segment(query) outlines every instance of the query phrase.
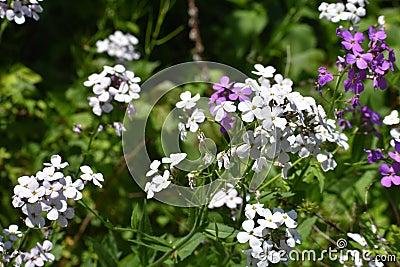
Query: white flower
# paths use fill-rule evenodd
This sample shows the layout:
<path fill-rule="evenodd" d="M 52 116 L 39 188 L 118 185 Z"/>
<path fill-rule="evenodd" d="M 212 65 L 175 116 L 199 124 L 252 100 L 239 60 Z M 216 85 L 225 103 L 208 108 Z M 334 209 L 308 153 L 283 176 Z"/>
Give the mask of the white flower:
<path fill-rule="evenodd" d="M 280 225 L 284 223 L 288 228 L 296 228 L 298 224 L 297 223 L 295 220 L 297 217 L 297 213 L 293 210 L 290 211 L 286 213 L 281 209 L 279 208 L 275 208 L 273 211 L 275 217 L 277 221 L 279 217 L 279 221 L 277 223 L 281 224 Z M 275 215 L 276 214 L 278 215 Z"/>
<path fill-rule="evenodd" d="M 127 131 L 127 130 L 121 122 L 113 122 L 113 124 L 112 125 L 115 130 L 116 134 L 116 135 L 120 137 L 122 133 L 123 132 Z"/>
<path fill-rule="evenodd" d="M 237 207 L 237 205 L 241 205 L 243 201 L 241 197 L 238 194 L 237 190 L 233 188 L 230 188 L 227 193 L 226 198 L 226 206 L 231 209 L 233 209 Z"/>
<path fill-rule="evenodd" d="M 200 98 L 200 97 L 199 93 L 192 97 L 190 91 L 186 91 L 182 93 L 181 92 L 180 97 L 181 101 L 180 101 L 176 103 L 176 107 L 180 109 L 190 109 L 194 107 L 195 107 L 196 103 Z"/>
<path fill-rule="evenodd" d="M 213 110 L 212 114 L 215 114 L 215 119 L 218 123 L 219 122 L 225 117 L 226 113 L 227 112 L 231 113 L 236 111 L 236 107 L 232 101 L 227 101 L 223 102 L 219 105 L 215 106 L 214 110 Z"/>
<path fill-rule="evenodd" d="M 391 111 L 390 115 L 384 117 L 383 122 L 386 125 L 395 125 L 400 123 L 399 114 L 397 110 L 392 110 L 394 111 Z"/>
<path fill-rule="evenodd" d="M 33 204 L 33 207 L 29 204 L 22 206 L 22 211 L 25 215 L 29 216 L 25 219 L 25 223 L 28 227 L 32 228 L 36 226 L 40 228 L 43 228 L 45 224 L 45 219 L 40 215 L 42 212 L 42 205 L 37 202 Z"/>
<path fill-rule="evenodd" d="M 237 238 L 239 242 L 240 243 L 244 243 L 249 242 L 251 248 L 252 247 L 260 247 L 262 243 L 261 242 L 259 238 L 263 236 L 263 232 L 262 234 L 264 228 L 259 226 L 260 227 L 255 227 L 255 222 L 252 220 L 245 220 L 242 224 L 242 226 L 245 231 L 240 232 L 237 234 Z"/>
<path fill-rule="evenodd" d="M 13 242 L 18 240 L 19 237 L 20 239 L 23 235 L 21 231 L 18 231 L 18 225 L 10 225 L 8 229 L 3 229 L 3 234 L 10 237 L 9 238 L 12 242 L 13 240 Z"/>
<path fill-rule="evenodd" d="M 25 16 L 31 16 L 31 12 L 27 6 L 23 6 L 20 1 L 13 1 L 13 9 L 8 9 L 6 12 L 6 16 L 9 21 L 15 20 L 14 21 L 18 24 L 23 24 L 25 21 Z"/>
<path fill-rule="evenodd" d="M 255 138 L 254 137 L 253 131 L 250 130 L 245 133 L 243 137 L 243 141 L 246 143 L 241 145 L 236 149 L 236 154 L 237 154 L 239 158 L 244 158 L 250 155 L 251 159 L 256 159 L 260 157 L 260 152 L 259 147 L 261 139 L 260 135 Z"/>
<path fill-rule="evenodd" d="M 162 163 L 158 160 L 154 160 L 150 165 L 150 169 L 146 174 L 147 177 L 149 177 L 157 173 L 158 173 L 158 169 L 161 164 Z"/>
<path fill-rule="evenodd" d="M 221 169 L 222 167 L 222 165 L 225 169 L 229 169 L 230 165 L 230 162 L 229 153 L 225 152 L 226 151 L 221 151 L 221 152 L 217 154 L 217 160 L 218 168 Z"/>
<path fill-rule="evenodd" d="M 252 170 L 253 170 L 257 173 L 260 173 L 265 166 L 266 168 L 269 164 L 267 160 L 264 156 L 262 156 L 256 159 L 255 160 L 254 165 L 253 163 Z"/>
<path fill-rule="evenodd" d="M 261 119 L 262 117 L 262 107 L 264 106 L 264 102 L 263 98 L 259 96 L 255 96 L 252 100 L 251 102 L 246 100 L 246 101 L 241 102 L 238 104 L 238 108 L 242 113 L 242 120 L 246 122 L 250 122 L 254 121 L 254 118 Z"/>
<path fill-rule="evenodd" d="M 65 180 L 61 182 L 63 183 L 63 195 L 66 197 L 71 199 L 78 200 L 82 198 L 82 193 L 80 192 L 84 187 L 82 180 L 78 179 L 76 181 L 72 182 L 72 180 L 71 176 L 67 176 L 62 180 Z"/>
<path fill-rule="evenodd" d="M 57 170 L 62 169 L 68 166 L 70 164 L 67 162 L 61 163 L 62 160 L 60 156 L 58 155 L 52 155 L 51 158 L 51 163 L 45 163 L 42 165 L 47 166 L 52 166 Z"/>
<path fill-rule="evenodd" d="M 186 141 L 187 139 L 187 133 L 185 124 L 181 122 L 179 122 L 178 125 L 178 129 L 180 134 L 180 138 L 182 141 Z"/>
<path fill-rule="evenodd" d="M 347 233 L 348 238 L 349 237 L 359 244 L 364 247 L 368 247 L 368 245 L 364 237 L 357 233 Z"/>
<path fill-rule="evenodd" d="M 188 120 L 186 124 L 186 128 L 188 128 L 190 132 L 197 132 L 197 131 L 199 128 L 199 124 L 204 122 L 205 118 L 205 116 L 202 110 L 196 108 L 192 113 L 188 119 Z"/>
<path fill-rule="evenodd" d="M 222 190 L 220 190 L 215 193 L 208 206 L 209 209 L 212 209 L 218 207 L 222 207 L 226 202 L 226 193 Z"/>
<path fill-rule="evenodd" d="M 57 199 L 44 200 L 41 204 L 42 204 L 43 211 L 44 211 L 48 212 L 46 216 L 48 220 L 54 221 L 58 219 L 60 213 L 65 212 L 68 206 L 66 200 L 57 198 Z"/>
<path fill-rule="evenodd" d="M 58 180 L 64 177 L 64 174 L 61 172 L 56 172 L 56 168 L 53 166 L 48 166 L 50 167 L 46 167 L 41 171 L 39 171 L 36 175 L 36 176 L 38 180 L 42 180 L 53 181 Z"/>
<path fill-rule="evenodd" d="M 263 209 L 264 204 L 257 203 L 255 204 L 246 204 L 245 209 L 245 216 L 249 219 L 254 219 L 254 218 L 256 215 L 257 214 L 261 216 L 264 212 L 264 207 Z"/>
<path fill-rule="evenodd" d="M 102 186 L 100 182 L 103 182 L 104 180 L 103 175 L 100 173 L 93 173 L 92 169 L 88 166 L 86 165 L 84 165 L 80 167 L 81 172 L 84 173 L 80 176 L 83 180 L 87 181 L 91 181 L 97 186 L 101 188 L 102 188 Z"/>
<path fill-rule="evenodd" d="M 364 7 L 361 6 L 357 8 L 354 4 L 350 3 L 347 3 L 346 6 L 346 8 L 349 12 L 350 13 L 349 18 L 351 20 L 356 24 L 358 24 L 360 21 L 360 17 L 362 17 L 366 15 L 366 11 Z"/>
<path fill-rule="evenodd" d="M 158 192 L 162 190 L 167 188 L 171 183 L 170 179 L 169 181 L 170 173 L 168 170 L 165 170 L 163 176 L 159 175 L 157 175 L 152 179 L 152 183 L 155 184 L 156 188 L 156 190 L 154 191 Z"/>
<path fill-rule="evenodd" d="M 278 106 L 272 107 L 272 109 L 268 106 L 267 106 L 263 108 L 263 117 L 264 119 L 263 124 L 263 128 L 268 131 L 271 130 L 273 125 L 278 128 L 282 130 L 284 130 L 288 121 L 284 118 L 280 117 L 283 113 L 283 109 L 282 108 Z"/>
<path fill-rule="evenodd" d="M 317 155 L 317 161 L 321 163 L 321 168 L 326 172 L 329 170 L 334 170 L 337 165 L 337 164 L 333 158 L 333 154 L 330 152 L 322 154 L 322 153 Z"/>
<path fill-rule="evenodd" d="M 162 163 L 169 163 L 171 168 L 178 164 L 186 158 L 187 154 L 185 153 L 173 153 L 168 157 L 166 157 L 162 158 Z"/>
<path fill-rule="evenodd" d="M 264 67 L 263 65 L 259 64 L 255 64 L 254 67 L 256 70 L 257 71 L 252 71 L 252 73 L 263 77 L 265 78 L 269 78 L 273 77 L 273 73 L 277 70 L 274 67 L 270 66 Z"/>
<path fill-rule="evenodd" d="M 110 113 L 113 109 L 113 105 L 108 102 L 104 102 L 100 101 L 97 97 L 89 97 L 88 100 L 89 100 L 89 104 L 92 108 L 93 113 L 98 116 L 101 116 L 103 111 L 106 113 Z"/>
<path fill-rule="evenodd" d="M 280 225 L 282 221 L 282 214 L 277 212 L 276 211 L 273 215 L 272 212 L 268 209 L 264 209 L 261 215 L 265 219 L 258 219 L 257 221 L 259 225 L 265 228 L 277 229 Z"/>
<path fill-rule="evenodd" d="M 286 234 L 288 238 L 286 241 L 288 246 L 292 248 L 295 247 L 295 244 L 301 244 L 302 241 L 300 236 L 296 230 L 295 229 L 287 228 L 286 230 Z"/>

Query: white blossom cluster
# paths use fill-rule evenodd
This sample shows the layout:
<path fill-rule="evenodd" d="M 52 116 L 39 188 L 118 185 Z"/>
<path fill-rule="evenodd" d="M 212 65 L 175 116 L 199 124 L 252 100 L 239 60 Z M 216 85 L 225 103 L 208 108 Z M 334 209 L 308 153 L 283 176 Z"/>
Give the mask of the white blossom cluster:
<path fill-rule="evenodd" d="M 321 3 L 318 9 L 321 12 L 319 16 L 320 19 L 326 19 L 332 22 L 337 23 L 341 21 L 351 21 L 357 25 L 360 21 L 361 17 L 364 17 L 366 14 L 365 4 L 369 2 L 362 0 L 347 0 L 346 4 L 340 2 L 336 3 L 329 3 L 331 4 L 325 2 Z"/>
<path fill-rule="evenodd" d="M 226 187 L 221 189 L 222 190 L 217 191 L 211 200 L 208 206 L 211 209 L 221 207 L 225 205 L 229 208 L 233 209 L 237 208 L 238 205 L 242 205 L 243 201 L 242 197 L 239 194 L 232 184 L 228 183 L 226 183 Z"/>
<path fill-rule="evenodd" d="M 134 36 L 130 34 L 125 34 L 120 31 L 115 31 L 113 34 L 109 35 L 106 39 L 97 41 L 96 44 L 97 48 L 97 52 L 100 53 L 106 52 L 109 56 L 114 57 L 119 61 L 129 61 L 136 60 L 140 58 L 140 54 L 135 50 L 135 46 L 139 43 L 138 39 Z"/>
<path fill-rule="evenodd" d="M 22 24 L 26 21 L 26 17 L 32 18 L 37 21 L 39 20 L 39 14 L 43 12 L 43 7 L 38 3 L 44 0 L 20 0 L 22 1 L 14 0 L 9 4 L 5 3 L 7 0 L 0 0 L 0 18 L 3 19 L 6 17 L 9 21 L 13 21 L 18 24 Z"/>
<path fill-rule="evenodd" d="M 18 179 L 18 184 L 14 188 L 14 192 L 12 204 L 16 208 L 21 208 L 22 212 L 27 216 L 24 221 L 28 227 L 34 227 L 43 228 L 46 224 L 45 218 L 51 221 L 58 221 L 61 226 L 66 228 L 68 221 L 74 217 L 74 209 L 68 206 L 68 199 L 78 200 L 82 198 L 81 192 L 84 188 L 86 183 L 91 181 L 97 186 L 102 187 L 101 183 L 104 179 L 102 173 L 94 173 L 90 167 L 85 165 L 80 167 L 82 174 L 79 179 L 73 180 L 71 176 L 65 176 L 62 169 L 69 165 L 68 162 L 62 162 L 60 155 L 53 155 L 51 158 L 51 163 L 44 163 L 45 167 L 35 175 L 29 176 L 23 176 Z"/>
<path fill-rule="evenodd" d="M 105 66 L 102 72 L 91 74 L 83 84 L 87 87 L 92 87 L 92 90 L 95 95 L 88 98 L 89 104 L 92 108 L 93 113 L 98 116 L 100 116 L 104 113 L 110 113 L 114 108 L 113 102 L 123 108 L 126 109 L 130 120 L 132 120 L 132 117 L 136 112 L 135 108 L 132 101 L 140 98 L 140 94 L 141 89 L 138 83 L 142 80 L 135 76 L 134 72 L 125 69 L 124 65 L 118 64 L 113 67 Z M 120 137 L 122 132 L 126 130 L 121 122 L 114 122 L 110 126 L 115 129 L 116 134 Z"/>
<path fill-rule="evenodd" d="M 47 240 L 44 241 L 43 244 L 37 243 L 37 245 L 28 252 L 24 252 L 17 249 L 13 248 L 14 244 L 17 244 L 19 239 L 23 237 L 23 233 L 18 230 L 18 225 L 11 225 L 7 228 L 3 229 L 3 235 L 0 235 L 0 267 L 11 263 L 15 266 L 18 267 L 23 265 L 31 267 L 38 266 L 43 266 L 45 262 L 53 262 L 55 258 L 53 254 L 50 252 L 53 246 L 51 242 Z"/>
<path fill-rule="evenodd" d="M 296 221 L 297 213 L 293 210 L 286 212 L 280 208 L 276 208 L 272 211 L 267 208 L 263 208 L 264 204 L 256 203 L 258 204 L 247 204 L 245 208 L 245 215 L 247 219 L 241 224 L 244 231 L 237 233 L 237 238 L 240 243 L 249 243 L 250 249 L 243 251 L 247 256 L 247 262 L 246 266 L 268 266 L 270 262 L 274 264 L 281 262 L 288 263 L 289 259 L 288 254 L 294 248 L 296 244 L 301 244 L 301 238 L 295 229 L 298 225 Z"/>
<path fill-rule="evenodd" d="M 258 80 L 248 78 L 244 84 L 236 84 L 235 87 L 249 87 L 254 92 L 250 99 L 238 103 L 230 101 L 223 102 L 215 107 L 216 120 L 224 120 L 228 112 L 240 111 L 242 120 L 248 125 L 254 123 L 254 129 L 247 130 L 243 137 L 243 144 L 233 146 L 226 152 L 221 152 L 217 156 L 219 168 L 230 169 L 230 157 L 249 158 L 254 160 L 252 168 L 256 173 L 261 172 L 264 167 L 269 166 L 269 161 L 281 168 L 282 178 L 287 178 L 287 172 L 292 165 L 289 154 L 295 154 L 302 158 L 306 158 L 314 155 L 321 164 L 321 168 L 325 171 L 334 169 L 337 165 L 333 158 L 332 153 L 325 150 L 322 145 L 329 143 L 334 143 L 346 149 L 348 148 L 347 137 L 342 133 L 336 131 L 336 120 L 326 119 L 326 114 L 322 106 L 317 105 L 313 97 L 305 97 L 297 92 L 292 92 L 292 82 L 289 78 L 285 78 L 280 74 L 274 74 L 275 69 L 270 66 L 265 68 L 257 63 L 256 69 L 253 73 L 260 76 Z"/>
<path fill-rule="evenodd" d="M 199 93 L 192 97 L 190 91 L 186 91 L 182 93 L 181 92 L 180 97 L 181 101 L 176 103 L 176 107 L 183 110 L 185 114 L 184 116 L 180 116 L 180 119 L 185 122 L 178 122 L 178 128 L 180 132 L 180 139 L 184 142 L 187 138 L 187 129 L 191 132 L 196 133 L 200 127 L 201 123 L 203 123 L 205 119 L 204 110 L 196 108 L 196 103 L 200 98 Z"/>
<path fill-rule="evenodd" d="M 378 257 L 372 258 L 374 257 L 368 256 L 370 252 L 368 244 L 365 238 L 361 234 L 355 233 L 347 233 L 347 236 L 356 242 L 364 248 L 361 251 L 354 249 L 347 251 L 347 253 L 341 253 L 339 261 L 345 267 L 352 267 L 365 266 L 364 262 L 370 267 L 382 267 L 386 265 L 380 261 Z M 377 229 L 375 225 L 371 225 L 371 229 L 372 233 L 376 236 L 377 242 L 373 244 L 373 248 L 379 250 L 381 254 L 383 251 L 385 255 L 390 255 L 390 253 L 386 248 L 387 244 L 387 240 L 377 233 Z"/>
<path fill-rule="evenodd" d="M 163 160 L 154 160 L 150 165 L 150 170 L 146 173 L 146 177 L 152 180 L 146 183 L 145 187 L 145 191 L 147 194 L 147 199 L 153 198 L 155 193 L 159 192 L 167 188 L 171 183 L 171 171 L 174 166 L 178 164 L 186 158 L 187 154 L 185 153 L 173 153 L 168 156 L 161 159 Z M 169 168 L 162 170 L 159 169 L 162 164 L 169 165 Z"/>

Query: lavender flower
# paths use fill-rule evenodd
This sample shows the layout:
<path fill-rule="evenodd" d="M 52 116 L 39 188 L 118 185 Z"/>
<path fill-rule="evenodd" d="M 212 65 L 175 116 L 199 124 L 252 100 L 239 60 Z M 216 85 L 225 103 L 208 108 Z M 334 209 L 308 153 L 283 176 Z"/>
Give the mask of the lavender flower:
<path fill-rule="evenodd" d="M 400 163 L 396 162 L 390 167 L 390 166 L 386 164 L 382 164 L 378 169 L 381 175 L 383 175 L 382 179 L 381 180 L 381 184 L 386 187 L 391 187 L 393 182 L 394 185 L 400 185 L 400 176 L 397 175 L 397 174 L 400 170 Z"/>
<path fill-rule="evenodd" d="M 368 163 L 370 164 L 376 162 L 377 162 L 381 159 L 384 159 L 385 157 L 386 156 L 382 153 L 382 149 L 378 148 L 374 150 L 364 149 L 365 152 L 369 153 L 367 157 Z"/>

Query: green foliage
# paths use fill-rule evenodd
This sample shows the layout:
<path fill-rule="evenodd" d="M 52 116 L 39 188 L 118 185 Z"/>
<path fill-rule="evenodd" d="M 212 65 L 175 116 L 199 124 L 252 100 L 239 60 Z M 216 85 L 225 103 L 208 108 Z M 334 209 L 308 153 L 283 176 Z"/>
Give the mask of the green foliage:
<path fill-rule="evenodd" d="M 104 188 L 98 190 L 90 189 L 84 192 L 84 204 L 75 206 L 76 215 L 66 229 L 53 224 L 48 230 L 52 230 L 53 253 L 59 266 L 245 266 L 246 258 L 242 251 L 249 248 L 235 240 L 244 219 L 244 211 L 239 209 L 233 212 L 224 206 L 213 210 L 204 208 L 181 208 L 145 200 L 145 194 L 132 178 L 125 164 L 120 138 L 115 135 L 114 129 L 106 126 L 104 132 L 96 133 L 99 125 L 123 120 L 124 111 L 118 110 L 101 118 L 93 114 L 86 98 L 93 92 L 82 84 L 90 74 L 101 71 L 103 66 L 116 64 L 108 55 L 96 53 L 96 41 L 104 38 L 117 29 L 133 34 L 139 38 L 138 48 L 142 59 L 128 63 L 127 68 L 144 81 L 159 71 L 175 64 L 192 60 L 195 43 L 189 36 L 187 1 L 160 0 L 156 1 L 101 0 L 91 1 L 43 1 L 44 12 L 38 22 L 30 22 L 23 25 L 2 24 L 0 84 L 0 201 L 2 205 L 0 216 L 1 229 L 18 221 L 22 227 L 21 214 L 11 206 L 13 188 L 20 176 L 36 173 L 53 154 L 60 154 L 71 163 L 66 172 L 75 178 L 83 161 L 105 176 Z M 366 135 L 356 127 L 345 132 L 349 137 L 350 151 L 334 151 L 339 166 L 332 172 L 324 173 L 316 160 L 301 159 L 289 173 L 289 180 L 281 180 L 279 168 L 273 168 L 261 188 L 259 200 L 267 208 L 279 207 L 298 210 L 298 231 L 304 240 L 299 249 L 313 249 L 320 251 L 348 232 L 364 233 L 371 249 L 377 241 L 376 234 L 370 234 L 372 225 L 376 225 L 380 236 L 386 239 L 385 247 L 399 259 L 400 237 L 399 197 L 398 188 L 385 189 L 380 184 L 379 164 L 367 165 L 364 148 L 389 147 L 389 127 L 383 126 L 379 128 L 382 138 Z M 255 62 L 273 66 L 293 80 L 296 88 L 305 95 L 311 95 L 326 108 L 344 106 L 343 98 L 333 99 L 333 88 L 327 88 L 321 98 L 314 89 L 318 66 L 333 68 L 340 51 L 340 40 L 335 34 L 335 26 L 319 19 L 318 2 L 301 0 L 273 1 L 229 0 L 224 1 L 197 1 L 200 33 L 203 46 L 202 59 L 224 63 L 250 74 Z M 147 127 L 146 144 L 153 159 L 164 157 L 160 133 L 169 112 L 175 105 L 181 92 L 188 90 L 206 96 L 213 92 L 210 83 L 187 84 L 164 96 L 152 111 Z M 382 91 L 372 90 L 372 85 L 367 83 L 361 102 L 383 116 L 398 107 L 400 60 L 395 61 L 396 72 L 388 76 L 388 90 Z M 368 16 L 359 24 L 362 31 L 375 22 L 378 14 L 386 15 L 388 41 L 398 54 L 400 47 L 400 9 L 387 1 L 371 1 L 367 8 Z M 153 97 L 171 87 L 172 83 L 166 83 L 143 94 L 137 102 L 136 118 L 141 119 L 151 108 L 143 99 Z M 216 140 L 217 147 L 226 144 L 218 127 L 211 124 L 204 124 L 207 137 Z M 198 140 L 194 137 L 181 147 L 192 159 L 199 155 Z M 21 244 L 29 248 L 44 237 L 38 229 L 31 229 L 27 234 L 34 233 Z M 83 130 L 80 135 L 73 132 L 71 127 L 81 123 Z M 211 72 L 210 77 L 217 79 L 225 73 Z M 163 128 L 171 132 L 175 126 L 172 122 Z M 356 242 L 350 242 L 349 247 L 360 248 Z M 333 266 L 331 262 L 325 260 L 320 265 Z M 254 192 L 250 192 L 251 202 L 254 203 Z M 298 261 L 288 266 L 300 266 Z M 313 266 L 311 262 L 301 266 Z"/>

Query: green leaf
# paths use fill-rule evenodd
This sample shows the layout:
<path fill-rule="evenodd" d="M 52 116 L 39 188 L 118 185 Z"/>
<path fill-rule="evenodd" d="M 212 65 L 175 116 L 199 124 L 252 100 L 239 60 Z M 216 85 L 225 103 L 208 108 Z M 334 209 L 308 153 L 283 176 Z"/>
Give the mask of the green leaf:
<path fill-rule="evenodd" d="M 166 246 L 156 244 L 152 243 L 146 243 L 139 240 L 129 240 L 129 241 L 137 244 L 143 247 L 146 247 L 156 251 L 159 251 L 166 252 L 171 250 L 171 248 Z"/>
<path fill-rule="evenodd" d="M 136 255 L 132 253 L 125 257 L 119 262 L 118 267 L 125 267 L 140 266 L 140 262 L 139 258 L 137 254 Z"/>
<path fill-rule="evenodd" d="M 138 203 L 136 203 L 133 207 L 131 217 L 131 228 L 133 229 L 137 229 L 139 228 L 138 223 L 140 219 L 140 208 Z"/>
<path fill-rule="evenodd" d="M 303 238 L 307 237 L 310 233 L 313 226 L 317 220 L 317 217 L 315 216 L 308 218 L 300 224 L 297 228 L 297 230 L 300 236 Z"/>
<path fill-rule="evenodd" d="M 178 250 L 178 256 L 179 256 L 181 260 L 183 260 L 192 254 L 201 242 L 207 238 L 201 233 L 197 233 L 193 235 L 189 240 L 182 248 Z"/>
<path fill-rule="evenodd" d="M 228 226 L 222 223 L 215 223 L 213 222 L 209 224 L 205 230 L 208 233 L 218 238 L 222 238 L 223 239 L 232 236 L 236 236 L 236 235 L 238 231 L 234 228 L 230 226 Z"/>
<path fill-rule="evenodd" d="M 317 178 L 319 183 L 320 192 L 322 193 L 324 189 L 325 181 L 325 176 L 320 167 L 321 166 L 316 166 L 314 165 L 312 169 L 312 170 L 314 174 Z"/>
<path fill-rule="evenodd" d="M 111 231 L 110 233 L 104 238 L 102 242 L 93 242 L 93 248 L 99 259 L 99 262 L 104 266 L 118 266 L 118 250 L 117 248 L 115 239 Z"/>

